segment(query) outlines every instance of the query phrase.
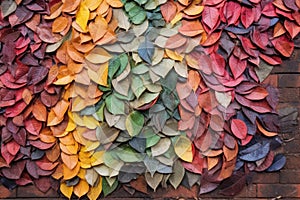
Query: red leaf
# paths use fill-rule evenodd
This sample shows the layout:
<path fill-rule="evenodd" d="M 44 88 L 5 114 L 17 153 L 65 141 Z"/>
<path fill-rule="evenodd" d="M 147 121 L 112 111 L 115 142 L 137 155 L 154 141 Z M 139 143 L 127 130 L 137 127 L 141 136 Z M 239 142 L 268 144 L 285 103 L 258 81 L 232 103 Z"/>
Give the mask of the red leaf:
<path fill-rule="evenodd" d="M 234 77 L 236 79 L 240 76 L 242 75 L 245 70 L 247 66 L 247 60 L 241 60 L 236 57 L 237 56 L 232 55 L 229 59 L 229 66 Z"/>
<path fill-rule="evenodd" d="M 17 154 L 20 149 L 20 145 L 15 141 L 13 140 L 11 141 L 6 144 L 6 147 L 9 153 L 14 156 Z"/>
<path fill-rule="evenodd" d="M 8 168 L 3 168 L 2 171 L 3 175 L 7 178 L 9 179 L 13 179 L 16 180 L 20 178 L 23 171 L 25 167 L 26 161 L 27 160 L 23 160 L 18 162 L 17 162 L 10 166 L 12 167 Z"/>
<path fill-rule="evenodd" d="M 1 154 L 2 156 L 5 160 L 8 165 L 10 165 L 10 164 L 14 158 L 15 156 L 9 153 L 6 145 L 2 144 L 1 147 Z"/>
<path fill-rule="evenodd" d="M 298 25 L 294 22 L 287 20 L 284 21 L 284 26 L 288 32 L 292 39 L 296 37 L 300 32 L 300 26 Z"/>
<path fill-rule="evenodd" d="M 177 12 L 177 7 L 175 3 L 174 2 L 170 0 L 171 1 L 168 1 L 164 4 L 160 6 L 161 12 L 166 22 L 169 23 L 175 16 Z"/>
<path fill-rule="evenodd" d="M 218 9 L 215 7 L 211 7 L 207 6 L 205 7 L 204 8 L 204 9 L 202 13 L 202 21 L 212 30 L 213 30 L 217 27 L 220 22 L 220 15 Z"/>
<path fill-rule="evenodd" d="M 13 106 L 6 109 L 5 116 L 8 117 L 14 117 L 18 115 L 26 108 L 27 104 L 23 101 L 20 101 L 18 102 Z"/>
<path fill-rule="evenodd" d="M 218 75 L 223 76 L 225 72 L 225 60 L 222 56 L 217 53 L 213 52 L 210 56 L 212 63 L 212 68 L 214 73 Z"/>
<path fill-rule="evenodd" d="M 294 49 L 294 44 L 293 42 L 288 40 L 285 36 L 281 36 L 281 37 L 276 38 L 272 40 L 272 43 L 277 51 L 282 55 L 286 57 L 290 57 Z"/>
<path fill-rule="evenodd" d="M 45 193 L 51 188 L 51 184 L 50 177 L 40 177 L 39 179 L 35 179 L 34 182 L 35 186 L 41 191 Z"/>
<path fill-rule="evenodd" d="M 224 16 L 226 17 L 227 21 L 227 25 L 231 25 L 233 24 L 235 25 L 237 23 L 241 13 L 241 7 L 240 3 L 238 3 L 233 1 L 229 1 L 225 4 L 224 9 Z"/>
<path fill-rule="evenodd" d="M 247 127 L 245 123 L 245 122 L 241 121 L 243 120 L 237 119 L 232 119 L 231 124 L 231 128 L 232 132 L 237 138 L 242 139 L 246 138 L 248 130 L 247 131 Z"/>
<path fill-rule="evenodd" d="M 39 140 L 34 140 L 36 141 L 30 141 L 30 145 L 31 145 L 41 150 L 45 150 L 50 148 L 56 143 L 45 143 Z"/>
<path fill-rule="evenodd" d="M 241 10 L 241 21 L 244 26 L 246 29 L 254 22 L 255 16 L 254 9 L 246 7 L 243 6 Z"/>
<path fill-rule="evenodd" d="M 265 88 L 261 87 L 257 87 L 255 88 L 251 91 L 252 92 L 244 96 L 246 98 L 250 100 L 261 100 L 268 96 L 269 93 L 268 92 Z"/>
<path fill-rule="evenodd" d="M 25 127 L 28 132 L 34 135 L 39 135 L 40 132 L 42 127 L 42 122 L 38 121 L 34 118 L 32 118 L 27 120 L 26 120 L 24 124 L 25 124 Z"/>
<path fill-rule="evenodd" d="M 26 145 L 26 134 L 27 136 L 26 131 L 24 128 L 21 128 L 17 133 L 13 133 L 12 135 L 14 139 L 19 145 L 24 146 Z"/>

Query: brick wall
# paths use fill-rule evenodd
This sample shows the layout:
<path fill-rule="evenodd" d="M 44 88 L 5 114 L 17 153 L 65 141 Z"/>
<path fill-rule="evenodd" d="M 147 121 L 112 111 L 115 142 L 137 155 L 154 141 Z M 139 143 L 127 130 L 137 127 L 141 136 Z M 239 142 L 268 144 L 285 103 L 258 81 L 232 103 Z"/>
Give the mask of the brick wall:
<path fill-rule="evenodd" d="M 252 183 L 243 189 L 244 190 L 233 199 L 248 200 L 261 199 L 271 200 L 282 199 L 300 199 L 300 142 L 299 125 L 296 125 L 291 122 L 282 124 L 282 130 L 285 131 L 281 134 L 284 144 L 281 150 L 285 153 L 287 160 L 286 166 L 279 173 L 254 173 L 252 179 Z M 270 76 L 264 81 L 278 87 L 280 94 L 280 100 L 279 109 L 290 108 L 296 108 L 299 112 L 300 104 L 300 50 L 296 50 L 291 59 L 285 61 L 282 66 L 275 68 Z M 122 189 L 110 195 L 107 199 L 111 200 L 124 199 L 138 200 L 155 198 L 156 199 L 167 199 L 171 198 L 178 199 L 197 198 L 205 200 L 212 199 L 231 199 L 233 198 L 225 198 L 217 193 L 219 191 L 197 197 L 197 188 L 195 187 L 190 190 L 183 187 L 180 187 L 175 191 L 170 188 L 166 189 L 160 188 L 155 192 L 146 195 L 141 193 L 137 193 L 133 196 L 130 196 L 127 192 Z M 4 186 L 0 185 L 0 199 L 19 199 L 23 198 L 30 199 L 38 199 L 42 198 L 53 199 L 63 199 L 63 197 L 55 191 L 51 190 L 45 194 L 37 190 L 32 185 L 17 188 L 12 191 L 7 190 Z"/>

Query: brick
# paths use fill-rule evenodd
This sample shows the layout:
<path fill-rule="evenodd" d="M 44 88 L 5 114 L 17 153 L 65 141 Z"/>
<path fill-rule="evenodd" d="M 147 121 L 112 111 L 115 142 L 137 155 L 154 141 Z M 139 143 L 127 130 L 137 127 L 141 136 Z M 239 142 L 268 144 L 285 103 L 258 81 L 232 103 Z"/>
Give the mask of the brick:
<path fill-rule="evenodd" d="M 252 180 L 253 183 L 261 183 L 268 184 L 279 183 L 279 173 L 267 173 L 263 172 L 265 173 L 255 173 Z"/>
<path fill-rule="evenodd" d="M 300 89 L 298 88 L 280 88 L 279 90 L 279 94 L 280 98 L 279 101 L 282 102 L 288 103 L 289 102 L 299 102 L 300 96 Z"/>
<path fill-rule="evenodd" d="M 296 139 L 283 144 L 285 154 L 286 153 L 299 153 L 300 140 L 296 140 Z"/>
<path fill-rule="evenodd" d="M 0 199 L 11 198 L 16 197 L 16 189 L 12 190 L 12 191 L 8 189 L 2 185 L 0 185 Z"/>
<path fill-rule="evenodd" d="M 276 74 L 272 74 L 270 75 L 261 83 L 271 85 L 275 87 L 279 86 L 278 85 L 278 75 Z"/>
<path fill-rule="evenodd" d="M 296 73 L 300 72 L 300 51 L 299 49 L 295 49 L 295 50 L 289 59 L 283 61 L 283 63 L 279 66 L 274 67 L 272 73 Z"/>
<path fill-rule="evenodd" d="M 256 197 L 257 189 L 256 184 L 252 184 L 248 185 L 245 187 L 243 189 L 240 193 L 235 196 L 235 198 L 241 197 L 245 198 Z"/>
<path fill-rule="evenodd" d="M 298 154 L 294 154 L 292 155 L 288 155 L 286 156 L 287 160 L 286 162 L 285 169 L 299 169 L 300 163 L 300 155 Z"/>
<path fill-rule="evenodd" d="M 285 198 L 290 197 L 299 198 L 300 196 L 300 185 L 298 184 L 257 184 L 257 197 L 262 197 L 267 198 L 265 197 L 272 198 L 281 197 Z"/>
<path fill-rule="evenodd" d="M 298 170 L 281 170 L 279 174 L 280 174 L 280 183 L 296 183 L 300 184 L 300 171 Z"/>
<path fill-rule="evenodd" d="M 54 189 L 50 189 L 48 192 L 44 193 L 40 191 L 33 185 L 27 185 L 29 186 L 25 186 L 19 187 L 17 189 L 17 196 L 18 198 L 35 197 L 41 197 L 54 198 L 58 198 L 59 196 L 58 192 L 53 190 Z"/>
<path fill-rule="evenodd" d="M 161 188 L 161 187 L 157 189 L 157 191 L 150 194 L 151 198 L 177 198 L 175 199 L 182 198 L 197 198 L 198 194 L 198 188 L 199 187 L 195 186 L 190 189 L 188 189 L 182 186 L 179 186 L 175 191 L 170 185 L 169 187 L 165 189 Z"/>
<path fill-rule="evenodd" d="M 279 81 L 278 83 L 279 87 L 288 88 L 296 88 L 300 87 L 300 75 L 298 74 L 280 74 L 279 77 Z"/>

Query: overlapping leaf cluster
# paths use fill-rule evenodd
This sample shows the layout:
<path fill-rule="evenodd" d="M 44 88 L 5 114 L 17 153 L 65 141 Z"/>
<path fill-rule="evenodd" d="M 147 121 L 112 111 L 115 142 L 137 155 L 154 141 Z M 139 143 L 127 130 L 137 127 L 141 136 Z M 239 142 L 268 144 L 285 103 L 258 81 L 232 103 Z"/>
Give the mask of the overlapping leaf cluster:
<path fill-rule="evenodd" d="M 51 44 L 60 40 L 62 36 L 52 33 L 51 26 L 51 20 L 46 20 L 44 17 L 49 14 L 49 7 L 52 5 L 45 1 L 19 1 L 6 0 L 1 1 L 0 34 L 0 47 L 1 51 L 0 64 L 0 82 L 1 132 L 1 148 L 0 165 L 1 181 L 10 188 L 14 188 L 16 184 L 20 185 L 24 185 L 32 183 L 39 189 L 44 192 L 48 191 L 51 187 L 57 191 L 58 187 L 53 180 L 50 175 L 54 173 L 55 169 L 59 163 L 60 151 L 57 141 L 49 127 L 46 126 L 47 117 L 49 108 L 55 105 L 60 98 L 60 87 L 51 85 L 56 76 L 54 68 L 52 68 L 54 58 L 47 54 L 48 48 Z"/>
<path fill-rule="evenodd" d="M 148 193 L 147 185 L 155 190 L 160 185 L 166 187 L 169 183 L 176 189 L 181 183 L 188 188 L 200 183 L 200 193 L 210 192 L 221 184 L 221 194 L 234 196 L 246 182 L 248 171 L 277 171 L 285 164 L 285 157 L 275 151 L 282 144 L 277 135 L 277 121 L 276 108 L 278 97 L 276 89 L 261 83 L 275 66 L 282 62 L 281 58 L 291 56 L 294 48 L 294 40 L 299 40 L 299 1 L 285 1 L 250 0 L 236 1 L 214 0 L 173 1 L 161 0 L 74 0 L 55 1 L 45 2 L 3 0 L 1 4 L 1 76 L 1 146 L 0 167 L 4 182 L 12 187 L 16 184 L 23 185 L 34 182 L 41 191 L 47 191 L 53 178 L 60 181 L 60 191 L 69 199 L 74 193 L 78 198 L 87 195 L 89 199 L 97 199 L 102 192 L 105 196 L 117 189 L 119 182 L 130 193 L 137 191 Z"/>

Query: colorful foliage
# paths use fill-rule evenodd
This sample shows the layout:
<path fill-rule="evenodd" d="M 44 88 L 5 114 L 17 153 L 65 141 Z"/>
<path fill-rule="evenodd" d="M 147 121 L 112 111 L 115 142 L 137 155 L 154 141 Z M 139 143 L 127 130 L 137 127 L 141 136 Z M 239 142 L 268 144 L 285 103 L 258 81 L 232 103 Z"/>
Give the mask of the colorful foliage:
<path fill-rule="evenodd" d="M 73 194 L 80 198 L 86 195 L 90 199 L 97 199 L 101 194 L 108 195 L 121 185 L 129 191 L 148 192 L 147 185 L 155 191 L 159 185 L 166 187 L 169 183 L 176 189 L 180 184 L 189 187 L 200 184 L 200 194 L 209 192 L 220 186 L 222 195 L 234 195 L 241 190 L 250 171 L 278 171 L 286 164 L 284 155 L 275 153 L 280 144 L 276 109 L 278 98 L 277 89 L 262 83 L 268 75 L 274 66 L 282 64 L 282 58 L 290 57 L 295 47 L 294 42 L 299 43 L 300 21 L 300 2 L 296 0 L 285 1 L 249 0 L 238 1 L 214 0 L 177 0 L 63 0 L 42 1 L 24 0 L 2 0 L 0 8 L 0 114 L 1 138 L 0 172 L 2 181 L 10 188 L 33 183 L 39 190 L 46 192 L 51 188 L 61 191 L 69 199 Z M 57 181 L 61 184 L 50 184 Z"/>

